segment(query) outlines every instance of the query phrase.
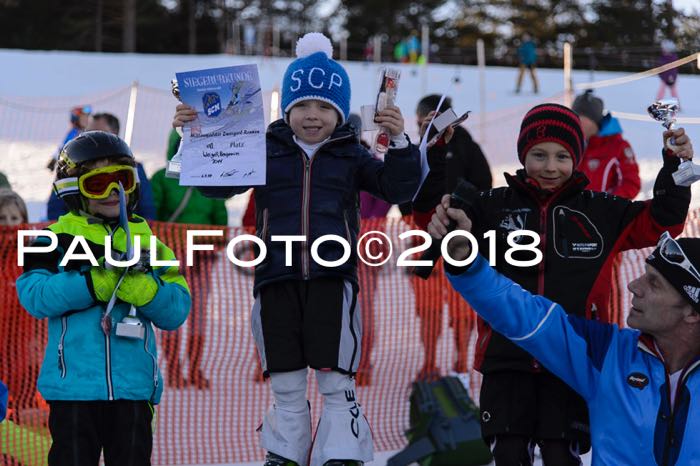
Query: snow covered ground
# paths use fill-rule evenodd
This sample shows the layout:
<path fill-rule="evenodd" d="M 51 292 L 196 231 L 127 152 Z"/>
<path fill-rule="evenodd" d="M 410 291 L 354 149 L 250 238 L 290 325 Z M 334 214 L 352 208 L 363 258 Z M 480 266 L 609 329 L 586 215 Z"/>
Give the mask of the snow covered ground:
<path fill-rule="evenodd" d="M 289 59 L 281 59 L 216 55 L 156 55 L 0 50 L 0 60 L 3 64 L 3 78 L 0 82 L 0 171 L 6 173 L 15 188 L 29 202 L 31 221 L 43 218 L 52 179 L 44 165 L 68 130 L 68 111 L 71 106 L 91 103 L 95 111 L 109 111 L 120 117 L 124 136 L 131 82 L 139 82 L 132 140 L 132 147 L 150 175 L 163 166 L 166 141 L 175 102 L 169 91 L 169 82 L 175 72 L 255 62 L 259 68 L 268 119 L 271 92 L 278 87 Z M 561 70 L 538 70 L 541 93 L 532 95 L 527 77 L 520 95 L 513 94 L 516 69 L 492 67 L 485 70 L 485 94 L 479 94 L 479 74 L 476 67 L 447 65 L 394 65 L 402 70 L 397 101 L 405 116 L 407 133 L 415 138 L 416 128 L 414 110 L 419 98 L 428 93 L 446 93 L 452 97 L 456 111 L 473 110 L 466 125 L 482 146 L 491 164 L 496 184 L 503 184 L 502 172 L 517 168 L 515 146 L 519 124 L 524 113 L 534 104 L 548 100 L 563 102 L 563 74 Z M 642 197 L 648 197 L 659 165 L 659 153 L 662 127 L 649 118 L 645 121 L 622 121 L 626 136 L 633 146 L 640 164 L 644 183 Z M 596 90 L 611 111 L 645 115 L 646 108 L 655 97 L 659 81 L 655 76 L 624 84 Z M 373 103 L 380 66 L 371 63 L 347 62 L 346 66 L 352 81 L 352 110 L 358 112 L 360 106 Z M 682 117 L 700 117 L 700 75 L 681 75 L 678 86 L 683 107 Z M 624 73 L 574 71 L 574 84 L 620 77 Z M 241 209 L 245 206 L 245 195 L 229 201 L 231 225 L 239 225 Z M 696 124 L 687 128 L 700 148 L 700 127 Z"/>

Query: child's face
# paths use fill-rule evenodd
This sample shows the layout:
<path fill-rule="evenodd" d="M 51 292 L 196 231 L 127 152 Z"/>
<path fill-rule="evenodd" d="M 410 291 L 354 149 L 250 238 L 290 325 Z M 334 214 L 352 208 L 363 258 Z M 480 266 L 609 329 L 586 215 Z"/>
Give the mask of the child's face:
<path fill-rule="evenodd" d="M 104 218 L 118 218 L 120 210 L 119 198 L 119 194 L 117 190 L 113 189 L 108 197 L 104 199 L 87 199 L 87 212 L 93 215 L 98 215 Z M 115 164 L 108 160 L 104 159 L 91 164 L 90 169 L 95 169 Z M 128 203 L 128 193 L 125 197 Z"/>
<path fill-rule="evenodd" d="M 542 189 L 554 190 L 558 188 L 562 185 L 571 177 L 573 170 L 573 158 L 569 152 L 560 144 L 555 142 L 544 142 L 535 145 L 525 154 L 525 169 L 529 177 L 537 181 Z"/>
<path fill-rule="evenodd" d="M 297 138 L 308 144 L 315 144 L 323 141 L 331 135 L 337 126 L 339 117 L 337 112 L 333 106 L 325 101 L 317 100 L 305 100 L 298 103 L 290 110 L 289 119 L 289 124 Z"/>
<path fill-rule="evenodd" d="M 6 204 L 0 208 L 0 225 L 12 226 L 17 225 L 23 222 L 23 217 L 21 212 L 19 208 L 16 204 L 10 202 Z"/>

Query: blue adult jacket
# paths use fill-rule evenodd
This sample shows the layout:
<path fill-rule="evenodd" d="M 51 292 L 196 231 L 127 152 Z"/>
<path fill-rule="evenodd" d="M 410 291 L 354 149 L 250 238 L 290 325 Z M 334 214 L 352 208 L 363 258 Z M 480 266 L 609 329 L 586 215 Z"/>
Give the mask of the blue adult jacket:
<path fill-rule="evenodd" d="M 533 295 L 491 268 L 485 259 L 479 256 L 469 269 L 461 273 L 452 267 L 447 275 L 453 286 L 491 326 L 537 358 L 548 369 L 567 383 L 586 400 L 589 408 L 593 461 L 594 466 L 632 465 L 637 466 L 687 466 L 700 464 L 700 355 L 684 371 L 679 382 L 674 409 L 670 407 L 668 374 L 651 338 L 637 331 L 569 315 L 557 304 L 541 296 Z"/>
<path fill-rule="evenodd" d="M 39 319 L 48 318 L 48 340 L 38 382 L 39 391 L 46 400 L 149 400 L 155 404 L 160 400 L 163 384 L 157 361 L 157 352 L 153 325 L 166 330 L 174 330 L 182 324 L 188 315 L 191 302 L 189 288 L 176 266 L 155 267 L 153 273 L 160 287 L 151 302 L 137 309 L 137 316 L 145 327 L 145 340 L 134 340 L 116 336 L 116 326 L 129 312 L 130 304 L 118 301 L 112 312 L 113 326 L 108 336 L 104 335 L 100 324 L 106 305 L 96 301 L 89 277 L 90 263 L 87 259 L 70 260 L 63 267 L 60 262 L 75 236 L 83 236 L 93 255 L 98 259 L 105 256 L 105 236 L 111 236 L 114 251 L 125 252 L 126 236 L 123 228 L 113 228 L 93 217 L 85 217 L 69 213 L 47 228 L 58 237 L 58 246 L 53 252 L 25 254 L 24 273 L 18 278 L 16 285 L 20 303 L 31 315 Z M 141 245 L 148 248 L 152 233 L 145 220 L 135 217 L 128 222 L 132 237 L 140 236 Z M 157 240 L 157 252 L 159 260 L 174 260 L 174 253 L 166 246 Z M 34 245 L 47 246 L 48 237 L 39 237 Z M 79 245 L 76 251 L 83 251 Z"/>
<path fill-rule="evenodd" d="M 389 149 L 383 162 L 375 158 L 359 143 L 357 135 L 349 125 L 339 127 L 310 160 L 294 141 L 292 129 L 281 119 L 269 125 L 266 137 L 267 162 L 266 185 L 254 187 L 257 235 L 267 244 L 266 259 L 255 268 L 255 289 L 272 282 L 291 279 L 305 280 L 323 277 L 339 277 L 357 283 L 355 252 L 359 227 L 359 191 L 365 191 L 392 204 L 409 201 L 418 189 L 420 178 L 419 150 L 412 144 L 403 149 Z M 310 250 L 313 242 L 324 235 L 338 235 L 351 244 L 350 257 L 339 267 L 324 267 L 311 258 Z M 318 256 L 326 261 L 334 261 L 343 257 L 343 249 L 337 241 L 325 241 L 318 249 Z M 271 240 L 272 235 L 300 235 L 307 238 L 307 242 L 293 242 L 292 247 L 292 265 L 285 265 L 285 243 Z M 206 196 L 223 198 L 244 192 L 251 187 L 198 188 Z"/>

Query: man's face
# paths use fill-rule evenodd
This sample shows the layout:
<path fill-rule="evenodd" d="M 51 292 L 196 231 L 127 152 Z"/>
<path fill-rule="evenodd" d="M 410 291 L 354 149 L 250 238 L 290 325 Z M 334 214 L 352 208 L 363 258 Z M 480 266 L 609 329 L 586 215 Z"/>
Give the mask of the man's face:
<path fill-rule="evenodd" d="M 645 264 L 646 270 L 644 274 L 628 284 L 628 289 L 633 294 L 631 310 L 627 318 L 627 326 L 655 336 L 672 333 L 674 329 L 686 319 L 691 318 L 695 312 L 690 305 L 670 283 L 652 266 Z"/>
<path fill-rule="evenodd" d="M 99 119 L 91 118 L 86 128 L 86 131 L 102 131 L 110 133 L 115 134 L 104 119 L 98 118 Z"/>

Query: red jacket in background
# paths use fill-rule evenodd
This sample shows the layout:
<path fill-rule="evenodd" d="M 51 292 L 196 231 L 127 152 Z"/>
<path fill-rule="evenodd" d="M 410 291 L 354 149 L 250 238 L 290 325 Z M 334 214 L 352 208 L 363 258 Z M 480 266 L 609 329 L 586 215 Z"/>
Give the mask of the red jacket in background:
<path fill-rule="evenodd" d="M 627 199 L 634 199 L 640 191 L 641 184 L 639 174 L 639 168 L 636 162 L 633 150 L 628 142 L 622 137 L 621 128 L 616 118 L 606 117 L 601 125 L 601 129 L 597 135 L 590 138 L 585 150 L 583 160 L 578 169 L 584 173 L 591 183 L 586 188 L 593 191 L 609 193 Z"/>

